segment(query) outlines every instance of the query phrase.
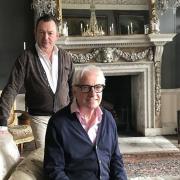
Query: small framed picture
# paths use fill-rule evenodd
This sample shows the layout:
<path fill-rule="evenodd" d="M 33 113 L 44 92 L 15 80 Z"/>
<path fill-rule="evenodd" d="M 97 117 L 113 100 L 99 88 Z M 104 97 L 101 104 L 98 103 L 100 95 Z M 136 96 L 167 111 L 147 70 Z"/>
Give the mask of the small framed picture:
<path fill-rule="evenodd" d="M 148 24 L 148 14 L 144 12 L 139 13 L 135 12 L 128 12 L 128 14 L 126 13 L 118 14 L 116 19 L 117 25 L 117 33 L 120 34 L 144 34 L 144 26 Z"/>

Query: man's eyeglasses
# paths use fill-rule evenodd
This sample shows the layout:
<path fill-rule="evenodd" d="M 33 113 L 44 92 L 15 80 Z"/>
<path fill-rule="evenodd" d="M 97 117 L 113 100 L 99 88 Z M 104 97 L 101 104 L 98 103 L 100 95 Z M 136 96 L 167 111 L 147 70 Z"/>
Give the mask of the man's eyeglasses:
<path fill-rule="evenodd" d="M 81 89 L 81 92 L 86 93 L 90 92 L 92 89 L 93 88 L 96 93 L 101 93 L 103 90 L 105 86 L 102 84 L 98 84 L 93 86 L 87 85 L 77 85 L 75 86 Z"/>

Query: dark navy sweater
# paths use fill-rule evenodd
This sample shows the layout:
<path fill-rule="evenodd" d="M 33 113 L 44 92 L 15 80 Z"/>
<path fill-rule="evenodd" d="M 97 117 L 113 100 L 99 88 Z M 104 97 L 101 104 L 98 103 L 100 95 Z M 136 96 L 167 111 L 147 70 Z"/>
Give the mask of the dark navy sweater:
<path fill-rule="evenodd" d="M 49 180 L 55 180 L 118 180 L 126 180 L 127 178 L 123 163 L 122 156 L 119 150 L 117 130 L 115 122 L 110 112 L 102 108 L 103 113 L 102 120 L 98 128 L 98 132 L 95 145 L 92 143 L 88 135 L 82 126 L 77 118 L 75 113 L 71 114 L 70 109 L 70 105 L 61 110 L 56 113 L 50 120 L 47 128 L 45 148 L 44 165 L 44 171 Z"/>

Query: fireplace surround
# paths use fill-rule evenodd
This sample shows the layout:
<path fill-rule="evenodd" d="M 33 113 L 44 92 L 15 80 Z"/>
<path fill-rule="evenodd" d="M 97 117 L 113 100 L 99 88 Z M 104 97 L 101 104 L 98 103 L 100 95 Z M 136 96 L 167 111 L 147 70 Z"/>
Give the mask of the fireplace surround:
<path fill-rule="evenodd" d="M 172 41 L 175 34 L 163 34 L 135 35 L 136 34 L 128 36 L 110 36 L 88 37 L 61 37 L 56 45 L 64 49 L 69 52 L 72 57 L 75 64 L 76 69 L 82 68 L 84 66 L 88 64 L 94 64 L 100 67 L 104 72 L 106 76 L 118 76 L 131 75 L 131 112 L 133 119 L 135 128 L 137 132 L 145 136 L 151 136 L 160 135 L 161 121 L 160 117 L 161 103 L 161 68 L 162 56 L 164 45 L 168 42 Z"/>

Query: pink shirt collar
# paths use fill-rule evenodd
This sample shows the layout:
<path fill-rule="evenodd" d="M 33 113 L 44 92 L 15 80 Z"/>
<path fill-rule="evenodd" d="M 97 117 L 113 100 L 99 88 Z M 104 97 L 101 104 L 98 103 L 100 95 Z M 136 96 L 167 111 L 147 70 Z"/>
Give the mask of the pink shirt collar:
<path fill-rule="evenodd" d="M 95 117 L 93 123 L 90 124 L 86 123 L 85 119 L 84 118 L 80 113 L 79 107 L 78 106 L 76 101 L 75 99 L 71 105 L 71 113 L 76 113 L 77 116 L 82 126 L 85 130 L 89 136 L 89 137 L 94 144 L 97 135 L 98 125 L 101 122 L 102 118 L 102 113 L 103 115 L 101 108 L 99 107 L 96 108 L 95 113 Z"/>

